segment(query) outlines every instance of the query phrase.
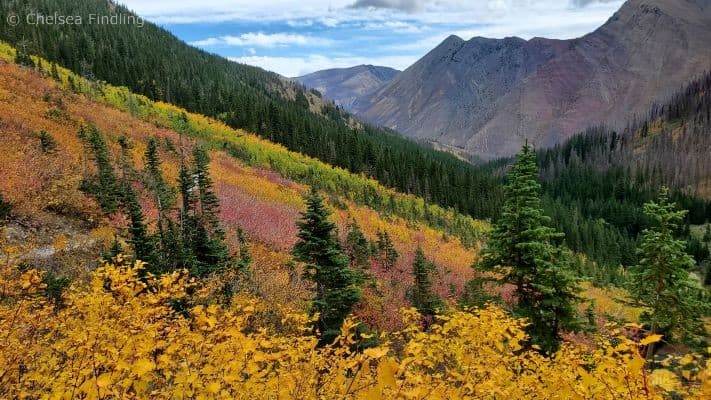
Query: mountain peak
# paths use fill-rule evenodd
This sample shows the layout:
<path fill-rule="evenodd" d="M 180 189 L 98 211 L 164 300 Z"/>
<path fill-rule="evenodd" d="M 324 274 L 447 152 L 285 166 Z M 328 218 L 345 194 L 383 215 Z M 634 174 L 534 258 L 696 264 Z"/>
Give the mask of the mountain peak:
<path fill-rule="evenodd" d="M 475 37 L 465 41 L 457 36 L 452 35 L 368 99 L 356 111 L 371 123 L 396 129 L 405 135 L 462 149 L 483 159 L 514 154 L 527 137 L 540 146 L 553 145 L 593 124 L 604 123 L 615 127 L 646 111 L 651 103 L 665 100 L 677 89 L 709 68 L 711 57 L 707 44 L 711 42 L 711 0 L 629 0 L 600 28 L 580 38 L 568 40 L 536 38 L 527 41 L 516 37 L 497 39 Z"/>
<path fill-rule="evenodd" d="M 352 110 L 357 100 L 371 94 L 393 79 L 401 71 L 388 67 L 365 64 L 346 68 L 327 69 L 299 77 L 294 79 L 305 86 L 309 88 L 318 90 L 323 96 L 348 110 Z"/>

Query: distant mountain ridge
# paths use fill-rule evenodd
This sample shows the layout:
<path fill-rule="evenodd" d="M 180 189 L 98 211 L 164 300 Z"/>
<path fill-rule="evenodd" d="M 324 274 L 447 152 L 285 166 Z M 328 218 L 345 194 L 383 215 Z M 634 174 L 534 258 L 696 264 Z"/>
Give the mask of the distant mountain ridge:
<path fill-rule="evenodd" d="M 361 65 L 353 67 L 323 70 L 299 77 L 293 79 L 308 88 L 318 90 L 326 99 L 331 100 L 349 111 L 354 109 L 359 99 L 367 97 L 392 80 L 400 71 L 387 67 L 368 65 Z"/>
<path fill-rule="evenodd" d="M 352 111 L 369 122 L 394 129 L 410 137 L 431 141 L 487 159 L 514 154 L 526 138 L 540 147 L 551 146 L 590 126 L 602 123 L 615 128 L 645 112 L 652 103 L 666 100 L 681 87 L 711 68 L 711 0 L 629 0 L 603 26 L 581 38 L 569 40 L 532 39 L 527 41 L 519 38 L 491 39 L 476 37 L 468 41 L 452 36 L 378 90 L 355 101 Z"/>

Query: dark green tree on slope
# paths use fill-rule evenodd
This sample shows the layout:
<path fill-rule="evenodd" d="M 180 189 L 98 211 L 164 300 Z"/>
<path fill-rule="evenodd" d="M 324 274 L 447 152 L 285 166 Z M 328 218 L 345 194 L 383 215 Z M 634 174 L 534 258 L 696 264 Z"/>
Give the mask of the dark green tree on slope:
<path fill-rule="evenodd" d="M 319 313 L 315 329 L 320 334 L 319 346 L 331 344 L 340 333 L 341 325 L 361 296 L 360 290 L 357 286 L 360 282 L 360 275 L 349 268 L 349 258 L 343 254 L 337 238 L 334 233 L 335 224 L 328 220 L 330 213 L 323 203 L 323 198 L 313 189 L 305 198 L 307 209 L 302 215 L 302 219 L 297 224 L 300 230 L 298 236 L 300 240 L 295 244 L 292 253 L 297 261 L 304 263 L 304 277 L 315 284 L 315 296 L 312 303 L 311 314 Z"/>
<path fill-rule="evenodd" d="M 491 278 L 500 284 L 514 285 L 517 302 L 513 310 L 516 316 L 527 318 L 531 324 L 527 329 L 533 345 L 538 345 L 545 353 L 553 353 L 559 348 L 561 330 L 578 330 L 579 324 L 574 305 L 579 301 L 576 281 L 570 270 L 571 257 L 567 249 L 557 244 L 564 236 L 548 226 L 550 219 L 543 212 L 535 153 L 527 143 L 517 156 L 517 160 L 508 175 L 508 182 L 505 188 L 505 198 L 501 218 L 497 221 L 491 234 L 481 262 L 475 266 L 481 272 L 494 272 L 498 278 Z"/>
<path fill-rule="evenodd" d="M 421 247 L 418 246 L 413 264 L 414 285 L 411 290 L 410 299 L 413 305 L 423 316 L 428 317 L 434 316 L 444 305 L 443 301 L 439 297 L 434 291 L 432 287 L 431 275 L 435 268 L 434 264 L 426 259 L 424 252 Z"/>
<path fill-rule="evenodd" d="M 674 237 L 686 214 L 687 210 L 678 210 L 675 203 L 669 201 L 667 188 L 662 188 L 658 201 L 645 204 L 645 215 L 653 222 L 653 226 L 643 231 L 643 238 L 639 249 L 640 263 L 631 269 L 630 292 L 634 304 L 648 309 L 642 314 L 641 321 L 649 326 L 652 334 L 662 333 L 666 336 L 677 334 L 687 337 L 700 333 L 702 329 L 701 317 L 708 306 L 698 299 L 702 289 L 699 284 L 691 279 L 689 271 L 695 266 L 694 259 L 685 251 L 687 243 Z M 654 351 L 652 344 L 647 350 L 647 357 L 651 356 Z"/>
<path fill-rule="evenodd" d="M 214 192 L 213 183 L 208 171 L 210 159 L 206 151 L 198 146 L 193 150 L 194 166 L 193 177 L 196 184 L 197 194 L 194 199 L 196 209 L 193 213 L 194 217 L 192 231 L 194 237 L 192 241 L 195 264 L 193 273 L 198 276 L 203 276 L 212 272 L 220 271 L 232 261 L 225 240 L 225 233 L 220 225 L 219 212 L 219 200 Z"/>

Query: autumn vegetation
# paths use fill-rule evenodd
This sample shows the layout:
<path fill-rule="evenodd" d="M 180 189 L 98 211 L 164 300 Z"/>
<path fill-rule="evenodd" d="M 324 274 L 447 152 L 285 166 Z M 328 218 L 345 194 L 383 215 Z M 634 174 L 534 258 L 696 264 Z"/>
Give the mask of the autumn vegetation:
<path fill-rule="evenodd" d="M 641 253 L 670 255 L 667 259 L 641 257 L 636 269 L 621 274 L 653 274 L 648 283 L 678 277 L 672 287 L 608 288 L 582 281 L 575 268 L 581 256 L 570 251 L 545 214 L 535 152 L 525 147 L 508 175 L 502 217 L 490 224 L 411 195 L 401 194 L 364 175 L 354 174 L 302 155 L 215 120 L 90 79 L 36 57 L 19 55 L 12 47 L 0 43 L 0 114 L 4 149 L 0 181 L 0 398 L 304 398 L 463 398 L 660 399 L 673 397 L 706 398 L 711 395 L 711 376 L 702 322 L 708 296 L 688 273 L 693 263 L 674 227 L 684 215 L 665 195 L 645 207 L 649 218 L 660 223 L 645 230 Z M 654 359 L 659 347 L 683 346 Z M 667 306 L 682 297 L 684 307 Z"/>

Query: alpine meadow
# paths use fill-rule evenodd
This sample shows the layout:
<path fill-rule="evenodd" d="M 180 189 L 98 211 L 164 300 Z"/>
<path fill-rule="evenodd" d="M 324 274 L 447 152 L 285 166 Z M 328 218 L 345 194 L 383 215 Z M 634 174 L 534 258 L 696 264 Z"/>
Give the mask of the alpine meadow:
<path fill-rule="evenodd" d="M 313 0 L 260 2 L 211 0 L 2 0 L 0 12 L 0 399 L 619 399 L 711 399 L 711 0 L 482 1 Z"/>

